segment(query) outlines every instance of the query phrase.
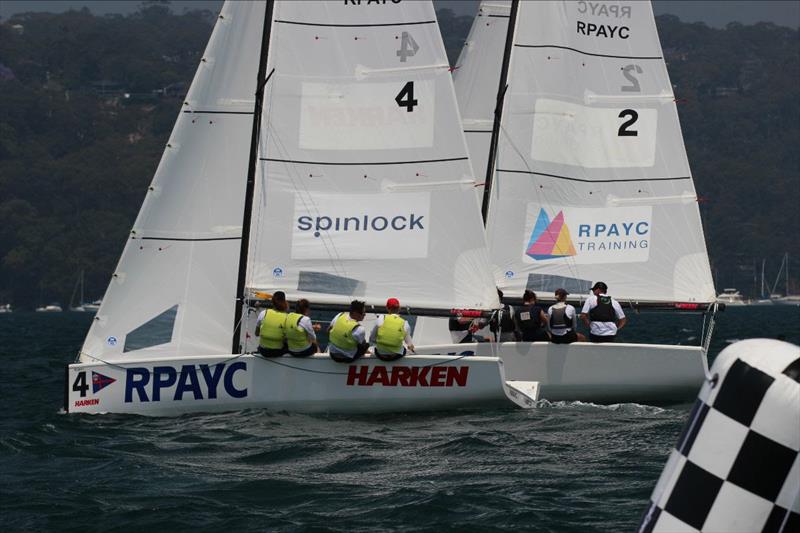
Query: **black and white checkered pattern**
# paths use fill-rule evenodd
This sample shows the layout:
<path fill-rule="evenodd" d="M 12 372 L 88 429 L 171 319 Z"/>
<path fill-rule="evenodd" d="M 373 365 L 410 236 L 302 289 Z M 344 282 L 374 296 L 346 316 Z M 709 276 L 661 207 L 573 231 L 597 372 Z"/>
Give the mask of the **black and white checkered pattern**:
<path fill-rule="evenodd" d="M 791 344 L 767 339 L 754 339 L 737 343 L 723 350 L 711 368 L 711 379 L 704 383 L 688 422 L 671 454 L 651 497 L 651 501 L 639 527 L 639 533 L 679 532 L 800 532 L 800 348 Z"/>

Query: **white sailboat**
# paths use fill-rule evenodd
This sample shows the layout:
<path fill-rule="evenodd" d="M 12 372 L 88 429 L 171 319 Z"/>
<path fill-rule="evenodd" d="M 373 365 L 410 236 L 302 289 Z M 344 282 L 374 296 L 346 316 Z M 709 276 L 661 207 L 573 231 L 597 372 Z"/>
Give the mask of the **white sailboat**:
<path fill-rule="evenodd" d="M 74 312 L 96 312 L 100 307 L 89 303 L 85 302 L 84 289 L 85 274 L 82 268 L 70 299 L 69 311 Z M 79 296 L 78 305 L 73 305 L 76 294 Z"/>
<path fill-rule="evenodd" d="M 783 305 L 800 306 L 800 295 L 796 294 L 790 294 L 789 285 L 789 257 L 788 252 L 783 256 L 780 268 L 773 285 L 770 298 L 773 303 L 779 305 Z M 785 294 L 782 296 L 776 293 L 777 288 L 782 272 L 785 276 Z"/>
<path fill-rule="evenodd" d="M 451 307 L 487 311 L 498 307 L 474 185 L 445 53 L 431 2 L 410 2 L 361 5 L 338 2 L 226 2 L 133 230 L 76 364 L 68 365 L 65 408 L 71 412 L 130 412 L 154 415 L 260 407 L 300 411 L 376 411 L 448 408 L 507 401 L 497 357 L 452 355 L 461 349 L 423 350 L 392 364 L 369 357 L 349 366 L 336 363 L 323 353 L 304 359 L 265 359 L 252 355 L 252 306 L 261 294 L 283 289 L 291 300 L 307 296 L 316 308 L 338 308 L 357 298 L 374 307 L 393 295 L 411 310 L 449 315 Z"/>
<path fill-rule="evenodd" d="M 695 192 L 681 134 L 675 102 L 649 2 L 501 2 L 483 1 L 454 75 L 457 93 L 478 100 L 492 94 L 491 101 L 462 107 L 473 162 L 484 156 L 487 179 L 483 205 L 492 260 L 498 285 L 508 297 L 530 289 L 547 298 L 560 286 L 582 300 L 594 281 L 606 281 L 613 296 L 625 306 L 713 312 L 716 300 Z M 680 375 L 656 385 L 641 383 L 638 400 L 692 382 L 699 384 L 703 378 L 711 327 L 702 346 L 689 347 L 621 344 L 607 345 L 573 344 L 566 348 L 501 344 L 498 353 L 508 369 L 512 360 L 534 372 L 532 361 L 544 368 L 584 368 L 587 373 L 613 367 L 615 374 L 603 386 L 588 377 L 569 373 L 539 374 L 542 397 L 560 396 L 566 391 L 590 400 L 621 394 L 634 399 L 634 372 L 658 371 L 660 358 L 669 357 Z M 502 20 L 506 26 L 504 62 L 497 77 L 496 53 Z M 490 109 L 494 109 L 492 139 L 487 141 L 486 125 Z M 480 133 L 470 131 L 473 122 L 484 127 Z"/>

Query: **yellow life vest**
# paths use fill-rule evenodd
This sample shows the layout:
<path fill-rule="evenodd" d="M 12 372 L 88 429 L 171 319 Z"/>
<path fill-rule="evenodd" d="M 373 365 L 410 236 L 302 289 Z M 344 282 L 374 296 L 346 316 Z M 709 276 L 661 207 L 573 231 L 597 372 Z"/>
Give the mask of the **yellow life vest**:
<path fill-rule="evenodd" d="M 403 352 L 403 342 L 406 334 L 404 326 L 406 321 L 398 315 L 392 314 L 386 314 L 383 323 L 377 330 L 376 345 L 378 349 L 381 353 L 396 353 L 398 354 Z"/>
<path fill-rule="evenodd" d="M 272 309 L 268 309 L 261 323 L 260 330 L 260 346 L 265 348 L 274 349 L 279 349 L 283 347 L 286 339 L 285 330 L 285 325 L 287 313 Z"/>
<path fill-rule="evenodd" d="M 300 351 L 308 347 L 310 343 L 307 332 L 304 328 L 299 325 L 299 321 L 303 318 L 304 314 L 294 313 L 289 313 L 286 319 L 285 330 L 289 350 L 294 351 Z"/>
<path fill-rule="evenodd" d="M 357 328 L 359 324 L 346 313 L 342 313 L 336 320 L 329 334 L 330 343 L 342 350 L 349 351 L 357 350 L 358 342 L 352 335 L 353 330 Z"/>

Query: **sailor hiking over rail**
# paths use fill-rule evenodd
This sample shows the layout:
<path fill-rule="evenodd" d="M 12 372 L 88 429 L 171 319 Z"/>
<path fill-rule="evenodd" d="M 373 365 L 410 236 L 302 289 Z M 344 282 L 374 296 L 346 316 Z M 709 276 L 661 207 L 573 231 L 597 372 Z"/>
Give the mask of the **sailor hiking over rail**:
<path fill-rule="evenodd" d="M 352 363 L 367 353 L 368 346 L 365 328 L 359 323 L 365 318 L 365 305 L 363 301 L 352 300 L 349 312 L 342 312 L 335 316 L 329 325 L 329 355 L 334 361 L 342 363 Z"/>
<path fill-rule="evenodd" d="M 397 298 L 389 298 L 386 302 L 387 314 L 378 317 L 370 335 L 370 344 L 375 345 L 375 356 L 384 361 L 393 361 L 401 358 L 407 353 L 406 345 L 411 352 L 416 351 L 411 339 L 409 323 L 398 315 L 400 304 Z"/>

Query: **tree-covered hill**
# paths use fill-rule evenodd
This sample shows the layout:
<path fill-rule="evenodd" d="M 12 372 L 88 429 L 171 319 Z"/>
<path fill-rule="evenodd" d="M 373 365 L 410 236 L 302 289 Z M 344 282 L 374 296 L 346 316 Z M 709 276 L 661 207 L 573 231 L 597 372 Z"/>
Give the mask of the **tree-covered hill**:
<path fill-rule="evenodd" d="M 215 14 L 203 10 L 174 15 L 164 5 L 148 3 L 135 15 L 96 17 L 86 10 L 57 14 L 25 14 L 0 23 L 0 303 L 12 302 L 17 309 L 51 301 L 67 304 L 80 271 L 85 270 L 87 298 L 102 296 L 142 200 L 209 35 Z M 800 208 L 800 44 L 797 31 L 769 24 L 742 26 L 734 23 L 721 30 L 663 15 L 657 20 L 679 106 L 686 143 L 702 205 L 705 229 L 718 287 L 733 286 L 752 291 L 753 265 L 766 257 L 768 278 L 774 277 L 783 251 L 793 253 L 791 271 L 800 273 Z M 451 61 L 455 61 L 471 24 L 470 17 L 456 17 L 446 8 L 437 14 Z"/>

